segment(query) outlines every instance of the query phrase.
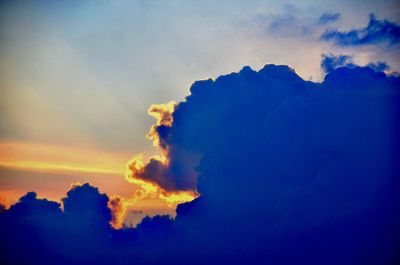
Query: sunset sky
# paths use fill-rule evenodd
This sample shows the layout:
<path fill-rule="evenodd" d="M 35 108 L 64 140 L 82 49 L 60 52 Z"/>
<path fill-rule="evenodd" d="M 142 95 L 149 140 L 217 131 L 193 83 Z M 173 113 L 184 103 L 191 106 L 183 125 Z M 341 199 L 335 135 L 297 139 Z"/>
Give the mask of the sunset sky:
<path fill-rule="evenodd" d="M 400 264 L 400 0 L 121 0 L 0 0 L 0 264 L 9 265 L 160 265 L 211 265 L 276 264 L 339 265 Z"/>
<path fill-rule="evenodd" d="M 0 198 L 8 206 L 28 191 L 35 190 L 39 197 L 47 197 L 59 201 L 73 183 L 89 182 L 108 194 L 131 198 L 140 187 L 127 181 L 124 176 L 128 161 L 141 153 L 145 159 L 163 153 L 145 136 L 156 121 L 147 111 L 151 104 L 183 100 L 189 93 L 189 87 L 196 80 L 201 80 L 240 70 L 245 64 L 257 70 L 270 63 L 290 65 L 304 80 L 321 81 L 324 74 L 320 66 L 321 54 L 345 54 L 353 57 L 353 61 L 360 65 L 384 61 L 390 66 L 389 72 L 400 70 L 399 48 L 382 44 L 362 46 L 340 45 L 320 39 L 321 34 L 328 29 L 348 30 L 367 27 L 371 12 L 378 18 L 400 23 L 399 6 L 395 0 L 373 1 L 279 1 L 137 1 L 2 1 L 0 9 L 0 107 Z M 131 209 L 148 213 L 174 213 L 174 208 L 157 195 L 136 201 Z"/>

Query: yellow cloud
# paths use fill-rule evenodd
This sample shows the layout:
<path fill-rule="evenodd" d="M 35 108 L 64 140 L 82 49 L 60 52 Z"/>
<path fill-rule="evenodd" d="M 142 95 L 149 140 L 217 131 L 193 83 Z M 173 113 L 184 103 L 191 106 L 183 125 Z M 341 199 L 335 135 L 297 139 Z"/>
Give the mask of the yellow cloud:
<path fill-rule="evenodd" d="M 127 181 L 136 185 L 140 187 L 140 189 L 136 191 L 135 196 L 136 199 L 142 199 L 146 197 L 158 198 L 166 201 L 169 207 L 175 207 L 177 204 L 191 201 L 198 197 L 198 193 L 194 191 L 179 191 L 169 192 L 165 190 L 156 184 L 152 182 L 139 178 L 138 177 L 145 169 L 146 164 L 143 160 L 143 155 L 137 155 L 132 159 L 128 162 L 125 177 Z M 162 156 L 153 156 L 149 159 L 155 159 L 165 165 L 169 162 L 166 157 Z"/>
<path fill-rule="evenodd" d="M 176 106 L 176 102 L 172 101 L 171 102 L 164 104 L 152 104 L 148 110 L 148 114 L 153 117 L 157 120 L 155 124 L 154 123 L 150 129 L 150 130 L 146 136 L 148 139 L 152 141 L 153 145 L 153 146 L 161 148 L 161 151 L 165 153 L 165 151 L 161 144 L 157 131 L 156 132 L 157 126 L 161 125 L 171 127 L 173 122 L 173 117 L 172 115 L 174 111 Z"/>

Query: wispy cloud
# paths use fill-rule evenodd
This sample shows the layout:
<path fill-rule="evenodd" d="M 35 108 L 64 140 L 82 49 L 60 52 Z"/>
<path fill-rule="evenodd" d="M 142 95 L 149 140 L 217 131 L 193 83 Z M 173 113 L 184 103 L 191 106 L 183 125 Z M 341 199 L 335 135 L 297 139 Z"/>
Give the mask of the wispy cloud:
<path fill-rule="evenodd" d="M 340 13 L 323 13 L 320 17 L 318 21 L 321 24 L 327 24 L 336 21 L 340 18 Z"/>
<path fill-rule="evenodd" d="M 326 41 L 330 41 L 339 46 L 356 46 L 369 45 L 383 43 L 387 43 L 392 45 L 400 43 L 400 26 L 386 19 L 380 20 L 375 17 L 372 13 L 369 18 L 369 22 L 367 26 L 363 28 L 350 30 L 351 31 L 340 31 L 335 29 L 331 29 L 327 30 L 321 35 L 320 39 Z"/>
<path fill-rule="evenodd" d="M 326 73 L 328 73 L 338 68 L 342 67 L 346 67 L 351 68 L 358 67 L 361 65 L 356 64 L 354 61 L 354 56 L 348 55 L 336 55 L 338 56 L 331 54 L 322 54 L 321 66 L 322 70 Z M 391 69 L 391 68 L 387 63 L 382 61 L 377 61 L 379 62 L 371 62 L 365 65 L 364 66 L 372 69 L 377 72 L 381 72 L 386 71 Z"/>

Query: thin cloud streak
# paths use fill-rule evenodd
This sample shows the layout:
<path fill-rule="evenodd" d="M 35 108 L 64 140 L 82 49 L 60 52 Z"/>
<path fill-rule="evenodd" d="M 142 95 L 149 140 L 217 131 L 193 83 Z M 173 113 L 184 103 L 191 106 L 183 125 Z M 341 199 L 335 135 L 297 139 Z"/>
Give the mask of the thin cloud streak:
<path fill-rule="evenodd" d="M 64 173 L 69 172 L 94 173 L 120 175 L 124 173 L 126 161 L 130 154 L 123 154 L 78 148 L 74 148 L 56 145 L 51 145 L 23 142 L 14 142 L 2 141 L 0 144 L 0 166 L 17 169 L 50 172 L 60 172 Z"/>

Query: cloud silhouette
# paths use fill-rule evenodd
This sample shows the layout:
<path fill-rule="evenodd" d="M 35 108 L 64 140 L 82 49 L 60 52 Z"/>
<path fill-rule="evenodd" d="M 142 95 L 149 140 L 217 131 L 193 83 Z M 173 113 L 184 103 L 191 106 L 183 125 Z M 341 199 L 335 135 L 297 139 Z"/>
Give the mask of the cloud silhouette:
<path fill-rule="evenodd" d="M 94 187 L 87 183 L 81 185 L 74 185 L 68 192 L 66 197 L 62 199 L 64 211 L 65 214 L 79 216 L 81 215 L 92 214 L 102 219 L 107 222 L 111 219 L 111 214 L 110 210 L 107 205 L 109 199 L 107 195 L 99 193 L 98 189 Z"/>
<path fill-rule="evenodd" d="M 369 18 L 369 24 L 364 28 L 358 29 L 354 29 L 346 32 L 342 31 L 334 30 L 327 30 L 321 35 L 320 39 L 326 41 L 332 41 L 335 45 L 342 46 L 356 46 L 369 45 L 381 43 L 385 42 L 392 45 L 400 43 L 400 26 L 392 22 L 385 19 L 384 20 L 380 20 L 375 17 L 372 13 Z"/>
<path fill-rule="evenodd" d="M 101 252 L 112 228 L 110 227 L 111 213 L 107 206 L 108 200 L 107 195 L 99 193 L 98 189 L 86 183 L 82 185 L 74 185 L 63 200 L 63 211 L 60 204 L 46 199 L 38 199 L 35 192 L 30 192 L 20 198 L 19 202 L 11 206 L 9 210 L 2 213 L 0 217 L 0 228 L 2 236 L 0 242 L 2 249 L 0 260 L 2 264 L 63 264 L 74 263 L 83 264 L 87 258 L 93 259 L 98 254 L 100 262 L 102 257 Z"/>
<path fill-rule="evenodd" d="M 199 241 L 192 245 L 193 253 L 208 246 L 211 252 L 204 256 L 203 263 L 218 257 L 228 262 L 255 262 L 266 259 L 269 263 L 290 264 L 348 264 L 387 263 L 399 258 L 394 250 L 399 242 L 393 234 L 397 231 L 394 220 L 399 220 L 399 216 L 394 209 L 400 198 L 395 192 L 399 187 L 399 168 L 395 160 L 399 153 L 399 143 L 395 138 L 399 128 L 399 121 L 395 114 L 399 112 L 399 79 L 374 71 L 368 67 L 338 68 L 329 72 L 321 84 L 303 81 L 293 70 L 285 66 L 268 65 L 258 72 L 245 68 L 238 73 L 220 77 L 216 80 L 195 83 L 192 88 L 192 94 L 175 109 L 171 140 L 204 155 L 198 167 L 200 172 L 198 188 L 201 196 L 192 202 L 177 207 L 177 220 L 198 231 Z M 219 252 L 220 248 L 226 250 L 225 256 Z"/>
<path fill-rule="evenodd" d="M 63 201 L 64 212 L 58 203 L 37 199 L 35 193 L 29 193 L 8 210 L 0 214 L 2 261 L 13 264 L 66 263 L 130 264 L 256 264 L 395 264 L 400 258 L 398 251 L 399 240 L 400 167 L 397 159 L 400 155 L 400 143 L 398 136 L 400 129 L 400 78 L 366 67 L 344 65 L 349 58 L 333 62 L 322 83 L 306 82 L 290 67 L 282 65 L 267 65 L 257 72 L 246 66 L 240 72 L 196 82 L 191 86 L 189 96 L 173 108 L 172 123 L 168 123 L 168 133 L 157 133 L 157 126 L 167 126 L 157 122 L 154 130 L 168 163 L 162 165 L 171 177 L 171 190 L 184 187 L 185 175 L 192 184 L 193 176 L 184 174 L 188 171 L 196 173 L 194 180 L 201 196 L 191 202 L 178 205 L 175 221 L 167 216 L 147 217 L 135 228 L 114 229 L 109 224 L 112 219 L 108 197 L 89 185 L 74 186 Z M 153 181 L 169 188 L 161 179 Z M 20 255 L 22 241 L 24 254 Z"/>

